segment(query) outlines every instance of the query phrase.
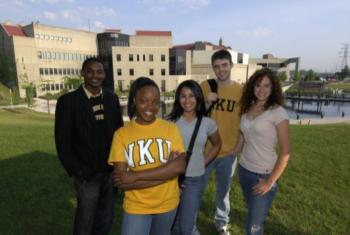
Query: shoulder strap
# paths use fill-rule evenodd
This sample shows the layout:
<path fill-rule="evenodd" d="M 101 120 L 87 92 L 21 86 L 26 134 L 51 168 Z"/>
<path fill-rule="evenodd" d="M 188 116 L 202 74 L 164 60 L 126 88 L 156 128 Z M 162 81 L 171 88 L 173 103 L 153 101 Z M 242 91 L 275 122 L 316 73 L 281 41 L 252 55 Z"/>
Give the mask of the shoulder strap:
<path fill-rule="evenodd" d="M 207 80 L 209 84 L 211 91 L 211 92 L 216 93 L 217 93 L 218 87 L 216 80 L 213 78 L 211 79 L 209 79 Z"/>
<path fill-rule="evenodd" d="M 187 151 L 186 150 L 187 155 L 186 162 L 187 160 L 186 167 L 186 169 L 189 162 L 190 158 L 192 154 L 192 152 L 194 145 L 196 137 L 198 133 L 202 118 L 202 116 L 198 116 L 197 119 L 195 127 L 193 132 L 191 138 Z"/>
<path fill-rule="evenodd" d="M 216 93 L 217 93 L 218 90 L 218 86 L 216 80 L 212 78 L 213 79 L 209 79 L 207 80 L 211 90 L 211 92 Z M 216 102 L 212 102 L 209 107 L 207 111 L 208 116 L 211 116 L 211 112 Z"/>

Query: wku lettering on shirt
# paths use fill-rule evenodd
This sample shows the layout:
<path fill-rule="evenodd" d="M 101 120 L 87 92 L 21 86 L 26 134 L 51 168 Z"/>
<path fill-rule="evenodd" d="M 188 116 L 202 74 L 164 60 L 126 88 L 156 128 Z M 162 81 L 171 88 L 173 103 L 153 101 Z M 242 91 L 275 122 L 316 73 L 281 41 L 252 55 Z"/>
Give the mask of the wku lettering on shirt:
<path fill-rule="evenodd" d="M 171 150 L 171 141 L 166 139 L 158 138 L 150 138 L 152 139 L 138 140 L 129 144 L 126 149 L 124 154 L 130 168 L 134 168 L 138 163 L 138 166 L 143 166 L 147 164 L 152 164 L 156 162 L 157 157 L 161 163 L 166 163 Z M 151 148 L 153 145 L 157 145 L 157 151 L 156 156 L 152 156 Z M 137 146 L 138 150 L 134 151 Z M 139 162 L 134 162 L 137 161 Z"/>
<path fill-rule="evenodd" d="M 235 105 L 236 101 L 233 100 L 223 99 L 220 98 L 216 100 L 213 108 L 216 110 L 221 111 L 233 112 L 234 110 Z"/>

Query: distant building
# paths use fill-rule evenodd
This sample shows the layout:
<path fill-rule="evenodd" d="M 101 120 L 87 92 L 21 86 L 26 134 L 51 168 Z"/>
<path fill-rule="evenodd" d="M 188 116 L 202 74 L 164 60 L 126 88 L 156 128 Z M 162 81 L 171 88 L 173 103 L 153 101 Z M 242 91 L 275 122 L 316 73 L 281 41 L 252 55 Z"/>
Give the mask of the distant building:
<path fill-rule="evenodd" d="M 97 48 L 96 33 L 80 30 L 76 30 L 58 27 L 44 25 L 36 23 L 32 23 L 24 26 L 5 24 L 0 24 L 0 53 L 4 53 L 10 61 L 16 73 L 17 81 L 16 81 L 21 97 L 25 96 L 23 85 L 31 83 L 35 85 L 37 95 L 42 95 L 49 92 L 56 93 L 64 89 L 64 77 L 79 76 L 82 63 L 87 57 L 97 56 Z"/>
<path fill-rule="evenodd" d="M 283 72 L 285 71 L 289 81 L 290 71 L 290 65 L 291 63 L 295 64 L 295 71 L 298 72 L 299 70 L 300 57 L 290 58 L 279 58 L 275 57 L 271 54 L 265 54 L 260 58 L 250 58 L 249 60 L 249 64 L 254 64 L 259 65 L 265 68 L 269 68 L 277 72 Z"/>
<path fill-rule="evenodd" d="M 106 29 L 105 32 L 97 34 L 98 54 L 100 59 L 103 61 L 106 74 L 106 78 L 104 82 L 103 86 L 108 88 L 112 90 L 114 90 L 115 86 L 114 81 L 114 72 L 113 62 L 112 47 L 128 47 L 129 45 L 129 35 L 121 33 L 121 30 L 117 29 Z"/>
<path fill-rule="evenodd" d="M 122 90 L 127 90 L 136 78 L 142 76 L 146 76 L 151 78 L 156 81 L 162 91 L 174 89 L 167 86 L 169 79 L 169 51 L 172 46 L 172 36 L 171 31 L 143 31 L 136 31 L 135 35 L 130 35 L 129 40 L 129 47 L 112 46 L 112 56 L 114 75 L 114 80 L 118 88 Z"/>
<path fill-rule="evenodd" d="M 262 59 L 251 59 L 247 53 L 238 52 L 229 47 L 223 45 L 223 41 L 221 37 L 218 45 L 202 41 L 181 45 L 173 45 L 171 31 L 159 31 L 139 30 L 133 35 L 124 34 L 118 29 L 108 29 L 101 33 L 51 26 L 34 23 L 24 26 L 2 23 L 0 27 L 0 53 L 5 55 L 15 72 L 16 80 L 13 84 L 6 84 L 10 86 L 18 86 L 21 98 L 25 96 L 24 85 L 32 83 L 36 88 L 36 95 L 40 96 L 49 93 L 57 93 L 65 89 L 73 89 L 65 85 L 65 78 L 79 76 L 83 61 L 89 57 L 98 56 L 102 59 L 106 72 L 106 79 L 103 85 L 112 90 L 117 88 L 121 90 L 128 90 L 132 82 L 139 76 L 146 76 L 154 79 L 162 91 L 175 90 L 178 84 L 184 80 L 193 79 L 199 82 L 214 76 L 211 64 L 211 57 L 214 52 L 221 49 L 226 49 L 231 53 L 233 61 L 233 68 L 231 74 L 231 79 L 243 84 L 258 68 L 275 66 L 281 68 L 296 60 L 298 65 L 299 58 L 282 59 L 274 58 L 272 55 Z"/>
<path fill-rule="evenodd" d="M 230 52 L 232 57 L 233 67 L 231 74 L 231 79 L 235 81 L 240 83 L 244 83 L 249 77 L 253 73 L 259 68 L 261 68 L 261 66 L 252 65 L 248 64 L 249 59 L 249 55 L 245 53 L 241 53 L 233 50 L 229 47 L 224 46 L 222 43 L 222 39 L 220 37 L 219 45 L 215 45 L 209 42 L 195 42 L 190 44 L 180 45 L 174 46 L 170 51 L 170 75 L 190 75 L 194 80 L 201 81 L 215 76 L 212 68 L 211 61 L 211 57 L 215 51 L 222 49 L 226 49 Z"/>

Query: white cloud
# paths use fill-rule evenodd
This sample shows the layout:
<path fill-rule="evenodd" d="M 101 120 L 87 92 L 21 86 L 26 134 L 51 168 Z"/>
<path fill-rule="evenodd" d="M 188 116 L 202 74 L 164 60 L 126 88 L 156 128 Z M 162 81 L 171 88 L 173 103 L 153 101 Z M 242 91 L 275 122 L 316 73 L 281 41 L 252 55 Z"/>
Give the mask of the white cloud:
<path fill-rule="evenodd" d="M 94 21 L 93 23 L 94 27 L 96 27 L 98 29 L 105 29 L 106 27 L 102 22 L 98 21 Z"/>
<path fill-rule="evenodd" d="M 46 0 L 47 3 L 52 4 L 56 4 L 60 1 L 58 0 Z"/>
<path fill-rule="evenodd" d="M 74 0 L 63 0 L 68 3 L 72 3 L 76 1 Z"/>
<path fill-rule="evenodd" d="M 45 11 L 43 14 L 44 14 L 44 17 L 52 21 L 54 21 L 56 18 L 56 14 L 52 12 Z"/>
<path fill-rule="evenodd" d="M 77 8 L 83 15 L 98 16 L 104 16 L 113 17 L 117 16 L 116 12 L 111 8 L 103 7 L 84 7 L 80 6 Z"/>
<path fill-rule="evenodd" d="M 268 37 L 272 35 L 272 30 L 268 29 L 270 28 L 260 27 L 262 28 L 258 28 L 251 30 L 238 30 L 234 33 L 237 35 L 241 37 L 253 37 L 257 38 L 264 37 Z"/>
<path fill-rule="evenodd" d="M 11 2 L 13 3 L 13 4 L 19 7 L 23 7 L 24 5 L 25 4 L 21 1 L 19 0 L 15 0 Z"/>
<path fill-rule="evenodd" d="M 142 3 L 149 6 L 150 11 L 158 10 L 162 10 L 165 8 L 169 10 L 173 9 L 175 7 L 182 10 L 187 9 L 192 9 L 190 10 L 204 8 L 210 5 L 211 1 L 212 0 L 143 0 Z"/>
<path fill-rule="evenodd" d="M 82 19 L 79 15 L 69 10 L 63 10 L 61 13 L 62 17 L 66 20 L 74 23 L 80 23 Z"/>

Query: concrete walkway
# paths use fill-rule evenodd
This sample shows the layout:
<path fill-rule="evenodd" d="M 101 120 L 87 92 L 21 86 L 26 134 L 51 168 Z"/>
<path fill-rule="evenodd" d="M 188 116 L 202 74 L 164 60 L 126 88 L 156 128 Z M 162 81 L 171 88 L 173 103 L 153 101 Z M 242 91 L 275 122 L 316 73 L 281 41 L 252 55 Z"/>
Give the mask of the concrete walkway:
<path fill-rule="evenodd" d="M 292 119 L 290 120 L 290 124 L 301 125 L 312 125 L 325 124 L 344 123 L 350 124 L 350 117 L 328 117 L 330 118 L 325 118 L 321 119 L 321 118 L 299 119 L 301 120 Z"/>

